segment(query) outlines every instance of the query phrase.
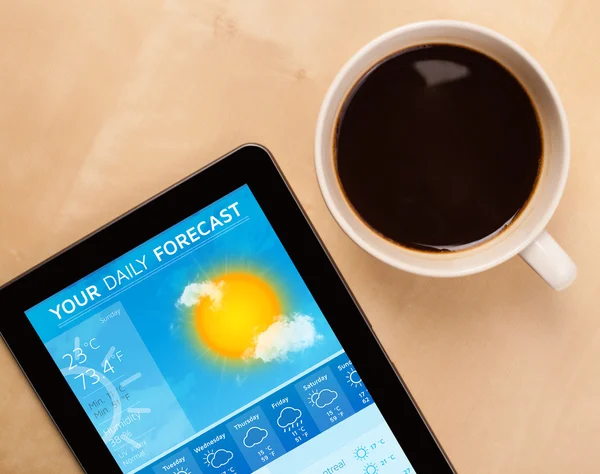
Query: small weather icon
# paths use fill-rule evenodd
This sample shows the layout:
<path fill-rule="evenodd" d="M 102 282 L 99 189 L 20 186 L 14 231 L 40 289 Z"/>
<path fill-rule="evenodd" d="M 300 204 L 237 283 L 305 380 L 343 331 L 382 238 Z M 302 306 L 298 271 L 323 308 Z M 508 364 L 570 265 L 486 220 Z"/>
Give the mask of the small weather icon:
<path fill-rule="evenodd" d="M 379 471 L 375 463 L 370 463 L 365 466 L 364 471 L 365 474 L 378 474 Z"/>
<path fill-rule="evenodd" d="M 207 466 L 210 466 L 214 468 L 219 468 L 224 466 L 228 464 L 233 457 L 233 452 L 223 449 L 218 449 L 218 450 L 209 452 L 205 455 L 204 460 Z"/>
<path fill-rule="evenodd" d="M 365 460 L 368 456 L 368 451 L 366 447 L 364 446 L 358 446 L 354 451 L 354 455 L 355 459 L 360 460 Z"/>
<path fill-rule="evenodd" d="M 323 408 L 327 406 L 332 404 L 338 397 L 338 393 L 336 391 L 332 390 L 326 388 L 320 391 L 315 391 L 311 392 L 308 399 L 312 406 L 316 406 L 318 408 Z"/>
<path fill-rule="evenodd" d="M 277 420 L 277 425 L 284 430 L 284 432 L 290 431 L 292 428 L 297 427 L 302 424 L 302 411 L 296 408 L 290 407 L 285 407 L 281 412 Z"/>
<path fill-rule="evenodd" d="M 243 443 L 246 448 L 251 448 L 261 443 L 268 435 L 268 430 L 258 427 L 251 427 L 247 432 L 243 440 Z"/>
<path fill-rule="evenodd" d="M 177 471 L 173 474 L 191 474 L 189 470 L 186 468 L 185 468 L 182 470 Z"/>
<path fill-rule="evenodd" d="M 362 386 L 362 380 L 355 369 L 351 369 L 347 374 L 346 378 L 348 383 L 351 387 L 355 387 Z"/>

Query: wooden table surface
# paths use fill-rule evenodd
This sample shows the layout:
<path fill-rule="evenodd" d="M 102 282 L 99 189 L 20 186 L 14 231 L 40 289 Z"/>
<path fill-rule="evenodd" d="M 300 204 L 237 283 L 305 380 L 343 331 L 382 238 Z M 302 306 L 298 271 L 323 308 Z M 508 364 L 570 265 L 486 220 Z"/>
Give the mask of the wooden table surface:
<path fill-rule="evenodd" d="M 244 141 L 257 141 L 272 150 L 460 474 L 573 473 L 600 473 L 600 316 L 599 312 L 600 222 L 600 60 L 600 3 L 596 0 L 284 0 L 98 0 L 76 1 L 3 0 L 0 9 L 0 282 L 6 281 Z M 564 101 L 572 132 L 573 166 L 564 197 L 549 229 L 579 265 L 579 278 L 571 289 L 555 294 L 519 258 L 478 276 L 451 280 L 436 280 L 406 274 L 384 265 L 357 248 L 334 223 L 320 195 L 313 168 L 313 135 L 320 102 L 335 73 L 357 48 L 384 31 L 414 21 L 434 18 L 470 20 L 495 29 L 517 41 L 538 59 L 554 81 Z M 0 473 L 72 474 L 81 470 L 4 345 L 0 345 Z"/>

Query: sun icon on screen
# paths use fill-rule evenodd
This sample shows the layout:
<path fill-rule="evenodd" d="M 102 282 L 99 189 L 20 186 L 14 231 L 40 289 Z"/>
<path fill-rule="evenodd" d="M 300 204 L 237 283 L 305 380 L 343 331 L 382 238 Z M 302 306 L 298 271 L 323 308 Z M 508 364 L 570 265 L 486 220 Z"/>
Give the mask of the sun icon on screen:
<path fill-rule="evenodd" d="M 372 463 L 370 463 L 366 465 L 364 469 L 364 474 L 377 474 L 380 472 L 379 471 L 376 464 Z"/>
<path fill-rule="evenodd" d="M 358 446 L 354 451 L 354 455 L 355 459 L 359 460 L 363 460 L 367 458 L 368 456 L 368 452 L 366 447 L 364 446 Z"/>
<path fill-rule="evenodd" d="M 248 272 L 230 272 L 213 279 L 214 285 L 214 291 L 209 295 L 202 296 L 195 306 L 193 315 L 195 331 L 202 342 L 217 355 L 230 359 L 242 359 L 255 345 L 257 336 L 263 332 L 272 324 L 281 317 L 282 311 L 281 303 L 275 290 L 263 279 Z"/>
<path fill-rule="evenodd" d="M 312 406 L 316 406 L 318 398 L 320 394 L 320 392 L 316 390 L 314 390 L 309 394 L 308 399 L 308 400 L 311 405 Z"/>
<path fill-rule="evenodd" d="M 184 469 L 176 471 L 174 474 L 191 474 L 190 471 L 186 468 L 184 468 Z"/>
<path fill-rule="evenodd" d="M 352 387 L 362 386 L 362 380 L 355 369 L 351 369 L 346 375 L 347 383 Z"/>

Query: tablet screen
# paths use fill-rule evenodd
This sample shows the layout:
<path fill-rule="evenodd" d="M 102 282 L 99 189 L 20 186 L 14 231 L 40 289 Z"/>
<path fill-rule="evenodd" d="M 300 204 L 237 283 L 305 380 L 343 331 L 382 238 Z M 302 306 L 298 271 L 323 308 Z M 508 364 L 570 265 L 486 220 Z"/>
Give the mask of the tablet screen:
<path fill-rule="evenodd" d="M 324 473 L 407 474 L 415 472 L 369 393 L 253 195 L 248 186 L 243 186 L 25 312 L 123 473 L 164 474 L 320 474 Z"/>

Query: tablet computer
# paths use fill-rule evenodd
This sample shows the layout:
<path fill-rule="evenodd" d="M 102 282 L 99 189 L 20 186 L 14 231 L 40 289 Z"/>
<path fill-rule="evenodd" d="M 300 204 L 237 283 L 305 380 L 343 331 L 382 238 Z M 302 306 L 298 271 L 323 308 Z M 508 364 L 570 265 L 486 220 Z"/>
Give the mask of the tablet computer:
<path fill-rule="evenodd" d="M 257 145 L 244 145 L 4 286 L 0 291 L 0 333 L 86 473 L 198 474 L 311 474 L 334 473 L 379 474 L 445 474 L 453 470 L 267 150 Z"/>

